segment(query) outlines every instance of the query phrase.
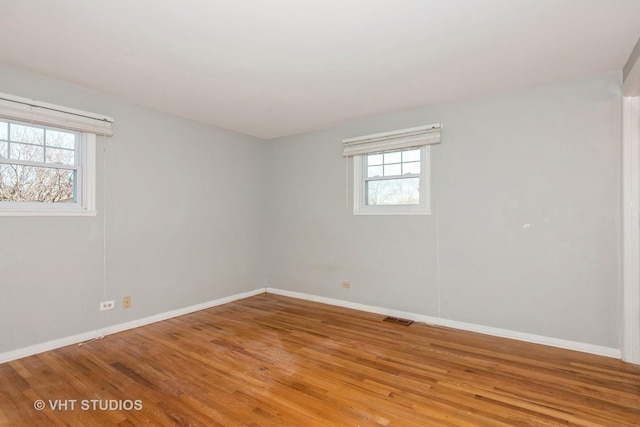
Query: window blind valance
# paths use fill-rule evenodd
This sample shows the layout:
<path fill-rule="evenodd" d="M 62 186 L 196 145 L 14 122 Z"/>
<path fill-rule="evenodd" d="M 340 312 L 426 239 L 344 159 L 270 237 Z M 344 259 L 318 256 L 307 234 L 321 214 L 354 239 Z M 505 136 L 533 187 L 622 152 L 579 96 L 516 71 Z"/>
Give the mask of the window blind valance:
<path fill-rule="evenodd" d="M 93 133 L 97 135 L 113 136 L 112 123 L 115 121 L 110 117 L 42 102 L 7 94 L 0 93 L 0 116 L 11 119 L 37 124 L 56 127 L 76 131 Z"/>
<path fill-rule="evenodd" d="M 440 137 L 441 123 L 440 123 L 388 132 L 374 134 L 346 139 L 343 140 L 343 156 L 346 157 L 372 153 L 416 147 L 433 144 L 440 143 Z"/>

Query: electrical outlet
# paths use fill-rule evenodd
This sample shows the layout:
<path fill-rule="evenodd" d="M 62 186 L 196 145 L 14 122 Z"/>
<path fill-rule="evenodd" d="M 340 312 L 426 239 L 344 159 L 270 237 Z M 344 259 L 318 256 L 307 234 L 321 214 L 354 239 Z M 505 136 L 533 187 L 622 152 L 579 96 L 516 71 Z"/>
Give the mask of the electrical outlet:
<path fill-rule="evenodd" d="M 125 296 L 123 299 L 123 308 L 130 308 L 131 306 L 131 297 L 129 296 Z"/>
<path fill-rule="evenodd" d="M 343 288 L 348 289 L 352 288 L 351 287 L 351 283 L 346 281 L 342 283 Z"/>
<path fill-rule="evenodd" d="M 108 301 L 104 301 L 100 302 L 100 311 L 102 311 L 111 310 L 115 308 L 115 302 L 114 300 L 110 300 Z"/>

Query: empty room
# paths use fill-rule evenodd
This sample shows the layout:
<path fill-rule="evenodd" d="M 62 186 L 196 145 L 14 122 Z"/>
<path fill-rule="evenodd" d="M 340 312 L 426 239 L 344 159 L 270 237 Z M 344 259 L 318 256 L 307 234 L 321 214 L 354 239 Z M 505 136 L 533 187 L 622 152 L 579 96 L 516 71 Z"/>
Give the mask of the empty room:
<path fill-rule="evenodd" d="M 0 426 L 640 426 L 640 0 L 237 0 L 91 0 L 0 0 Z"/>

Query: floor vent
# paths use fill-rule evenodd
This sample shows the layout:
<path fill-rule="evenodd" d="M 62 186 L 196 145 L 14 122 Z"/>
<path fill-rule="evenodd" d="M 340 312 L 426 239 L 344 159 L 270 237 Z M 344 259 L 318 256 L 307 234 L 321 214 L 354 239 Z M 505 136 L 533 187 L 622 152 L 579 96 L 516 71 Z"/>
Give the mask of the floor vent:
<path fill-rule="evenodd" d="M 383 321 L 388 322 L 400 324 L 407 326 L 408 326 L 414 323 L 414 321 L 413 320 L 398 318 L 390 316 L 388 316 L 383 319 Z"/>

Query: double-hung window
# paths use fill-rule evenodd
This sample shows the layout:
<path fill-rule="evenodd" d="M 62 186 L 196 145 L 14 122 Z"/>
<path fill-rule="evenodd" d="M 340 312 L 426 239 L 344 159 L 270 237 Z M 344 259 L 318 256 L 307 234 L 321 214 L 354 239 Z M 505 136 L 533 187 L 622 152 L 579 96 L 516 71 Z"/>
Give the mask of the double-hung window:
<path fill-rule="evenodd" d="M 60 129 L 0 119 L 0 201 L 7 203 L 51 203 L 71 205 L 81 202 L 83 174 L 81 134 Z"/>
<path fill-rule="evenodd" d="M 428 185 L 427 181 L 429 152 L 427 147 L 420 147 L 411 149 L 362 155 L 356 158 L 355 165 L 357 178 L 356 204 L 359 213 L 367 212 L 390 213 L 396 213 L 400 211 L 421 213 L 428 213 L 427 203 L 428 197 Z"/>
<path fill-rule="evenodd" d="M 440 142 L 440 125 L 436 124 L 348 139 L 344 140 L 344 155 L 354 157 L 354 214 L 430 214 L 429 178 L 430 174 L 430 149 L 427 145 Z"/>
<path fill-rule="evenodd" d="M 95 215 L 95 168 L 96 134 L 108 136 L 112 134 L 110 124 L 113 119 L 4 94 L 0 94 L 0 215 Z"/>

